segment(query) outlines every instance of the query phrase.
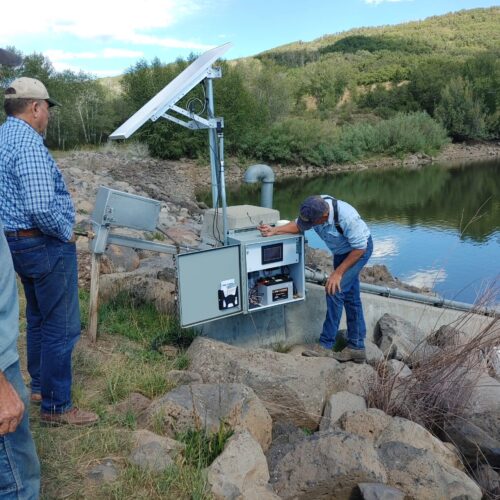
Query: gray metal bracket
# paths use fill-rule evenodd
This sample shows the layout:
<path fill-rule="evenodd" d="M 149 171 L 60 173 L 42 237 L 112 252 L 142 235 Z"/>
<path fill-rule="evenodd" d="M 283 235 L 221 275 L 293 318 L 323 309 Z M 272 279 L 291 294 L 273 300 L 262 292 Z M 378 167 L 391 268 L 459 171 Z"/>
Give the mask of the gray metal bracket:
<path fill-rule="evenodd" d="M 94 223 L 92 223 L 95 235 L 90 244 L 91 250 L 94 254 L 103 254 L 105 251 L 108 245 L 113 244 L 136 249 L 147 250 L 161 253 L 174 254 L 178 254 L 195 250 L 187 246 L 179 245 L 170 245 L 126 236 L 110 232 L 109 226 L 98 225 Z"/>

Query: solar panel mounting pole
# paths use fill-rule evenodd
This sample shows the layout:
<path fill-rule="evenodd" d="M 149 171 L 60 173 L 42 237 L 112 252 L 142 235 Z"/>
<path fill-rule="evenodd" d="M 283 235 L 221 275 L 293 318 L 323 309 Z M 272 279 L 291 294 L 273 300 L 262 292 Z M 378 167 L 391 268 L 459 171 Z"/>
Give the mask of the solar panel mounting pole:
<path fill-rule="evenodd" d="M 212 79 L 221 77 L 221 70 L 211 65 L 233 46 L 230 42 L 205 52 L 123 124 L 108 137 L 112 139 L 127 139 L 148 120 L 155 121 L 161 117 L 187 128 L 194 130 L 207 128 L 209 133 L 213 209 L 217 209 L 220 201 L 222 205 L 223 219 L 223 244 L 227 245 L 227 223 L 223 149 L 223 119 L 215 116 L 214 110 L 213 87 Z M 184 109 L 176 104 L 180 100 L 199 83 L 203 83 L 205 89 L 207 102 L 207 119 L 197 115 L 192 111 Z M 171 112 L 177 114 L 172 116 Z"/>

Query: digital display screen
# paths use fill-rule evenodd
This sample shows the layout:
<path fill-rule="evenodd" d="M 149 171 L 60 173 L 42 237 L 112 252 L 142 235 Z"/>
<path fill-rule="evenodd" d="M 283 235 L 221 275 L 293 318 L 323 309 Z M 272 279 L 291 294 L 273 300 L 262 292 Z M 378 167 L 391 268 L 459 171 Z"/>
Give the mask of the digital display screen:
<path fill-rule="evenodd" d="M 262 246 L 262 265 L 283 261 L 283 243 L 277 243 L 270 245 Z"/>

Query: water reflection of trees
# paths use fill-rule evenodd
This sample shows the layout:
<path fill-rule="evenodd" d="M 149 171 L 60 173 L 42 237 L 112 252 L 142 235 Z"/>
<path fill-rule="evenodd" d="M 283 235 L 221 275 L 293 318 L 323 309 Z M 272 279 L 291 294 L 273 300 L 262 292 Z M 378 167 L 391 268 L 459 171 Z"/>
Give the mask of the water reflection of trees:
<path fill-rule="evenodd" d="M 389 220 L 403 222 L 410 226 L 421 225 L 452 228 L 462 233 L 464 238 L 471 238 L 477 241 L 483 241 L 500 228 L 500 162 L 489 162 L 469 166 L 450 168 L 430 166 L 417 170 L 404 170 L 366 171 L 351 173 L 332 174 L 311 178 L 286 179 L 275 185 L 274 206 L 280 210 L 282 218 L 290 218 L 295 217 L 300 201 L 311 194 L 326 193 L 336 196 L 354 205 L 367 221 Z M 259 204 L 260 186 L 241 186 L 239 191 L 228 191 L 228 204 Z"/>

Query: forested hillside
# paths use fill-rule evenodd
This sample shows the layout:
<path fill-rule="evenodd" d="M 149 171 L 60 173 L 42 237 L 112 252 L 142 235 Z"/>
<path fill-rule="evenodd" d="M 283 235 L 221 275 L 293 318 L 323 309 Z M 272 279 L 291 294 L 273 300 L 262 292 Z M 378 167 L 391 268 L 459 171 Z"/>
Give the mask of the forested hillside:
<path fill-rule="evenodd" d="M 270 162 L 323 165 L 351 161 L 377 155 L 402 155 L 416 152 L 433 153 L 448 141 L 499 139 L 500 132 L 500 7 L 460 12 L 399 25 L 357 29 L 342 33 L 324 36 L 312 42 L 297 42 L 273 49 L 249 58 L 221 63 L 224 78 L 215 81 L 216 114 L 225 118 L 225 147 L 229 154 Z M 189 64 L 194 57 L 163 65 L 159 59 L 135 63 L 120 80 L 122 92 L 85 74 L 57 73 L 45 57 L 34 54 L 26 56 L 24 67 L 9 73 L 4 71 L 0 82 L 5 86 L 11 77 L 23 75 L 39 77 L 65 106 L 56 111 L 47 139 L 51 147 L 66 148 L 84 144 L 101 144 L 113 129 L 148 100 Z M 165 121 L 147 124 L 133 137 L 147 143 L 153 155 L 170 158 L 206 156 L 208 152 L 206 133 L 189 131 Z M 185 99 L 184 107 L 189 99 L 195 112 L 202 112 L 205 97 L 200 86 Z"/>

